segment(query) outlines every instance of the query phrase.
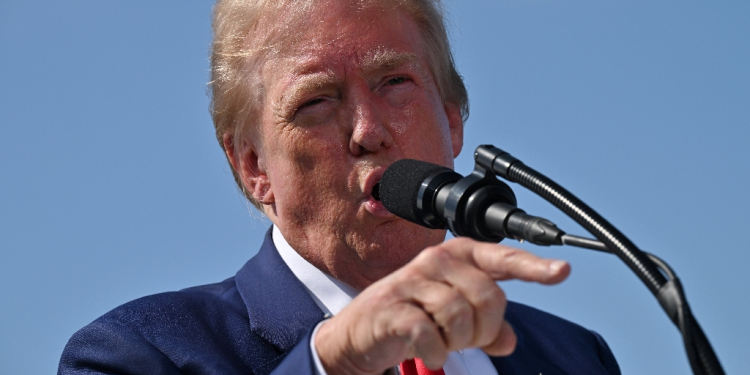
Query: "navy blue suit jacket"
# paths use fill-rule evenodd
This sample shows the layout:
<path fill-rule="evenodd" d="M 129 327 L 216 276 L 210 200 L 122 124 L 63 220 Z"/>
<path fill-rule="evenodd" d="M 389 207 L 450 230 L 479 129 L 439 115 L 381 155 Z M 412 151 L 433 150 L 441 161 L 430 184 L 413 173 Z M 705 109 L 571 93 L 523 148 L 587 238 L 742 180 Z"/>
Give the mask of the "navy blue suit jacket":
<path fill-rule="evenodd" d="M 277 253 L 269 230 L 258 254 L 248 261 L 234 277 L 218 283 L 144 297 L 116 308 L 74 334 L 65 348 L 60 363 L 58 374 L 222 374 L 314 374 L 314 365 L 309 347 L 310 331 L 325 316 Z M 510 302 L 505 315 L 518 336 L 518 345 L 512 356 L 491 358 L 500 375 L 620 374 L 618 366 L 607 345 L 599 335 L 567 321 L 527 306 Z"/>

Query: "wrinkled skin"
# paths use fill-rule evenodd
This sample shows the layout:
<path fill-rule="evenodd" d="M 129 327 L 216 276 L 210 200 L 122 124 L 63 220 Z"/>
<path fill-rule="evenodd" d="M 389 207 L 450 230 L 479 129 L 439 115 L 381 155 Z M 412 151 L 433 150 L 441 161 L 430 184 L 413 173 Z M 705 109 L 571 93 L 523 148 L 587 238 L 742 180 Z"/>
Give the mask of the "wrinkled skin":
<path fill-rule="evenodd" d="M 357 12 L 339 0 L 323 0 L 308 18 L 316 21 L 301 28 L 281 53 L 271 54 L 257 66 L 266 93 L 254 139 L 239 140 L 223 137 L 230 161 L 239 172 L 245 186 L 264 206 L 264 210 L 293 248 L 316 267 L 363 292 L 346 309 L 319 328 L 315 344 L 322 362 L 330 374 L 348 373 L 377 374 L 405 359 L 418 356 L 430 367 L 440 367 L 451 350 L 480 346 L 490 354 L 505 355 L 511 353 L 515 345 L 515 334 L 502 318 L 506 304 L 505 296 L 494 280 L 515 278 L 551 284 L 565 279 L 570 267 L 564 262 L 541 259 L 519 250 L 462 239 L 442 243 L 446 232 L 424 228 L 395 217 L 370 195 L 386 166 L 402 158 L 418 159 L 450 167 L 462 148 L 463 125 L 458 105 L 442 101 L 426 60 L 423 42 L 414 22 L 406 12 L 371 8 Z M 259 24 L 258 33 L 271 29 L 263 24 L 279 20 L 269 16 Z"/>

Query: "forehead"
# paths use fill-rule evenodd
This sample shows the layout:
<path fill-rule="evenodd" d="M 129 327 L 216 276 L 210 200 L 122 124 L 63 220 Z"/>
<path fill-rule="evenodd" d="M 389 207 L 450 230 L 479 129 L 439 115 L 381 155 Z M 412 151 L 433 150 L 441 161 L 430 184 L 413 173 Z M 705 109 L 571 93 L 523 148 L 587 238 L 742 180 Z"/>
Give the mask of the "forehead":
<path fill-rule="evenodd" d="M 415 60 L 424 60 L 423 42 L 418 27 L 410 15 L 400 6 L 386 2 L 378 3 L 371 1 L 366 4 L 362 1 L 330 0 L 312 0 L 305 2 L 305 6 L 290 4 L 267 13 L 261 18 L 255 31 L 251 49 L 262 51 L 260 65 L 266 70 L 283 70 L 291 64 L 300 73 L 312 66 L 333 66 L 345 62 L 352 62 L 366 70 L 377 68 L 391 68 Z"/>

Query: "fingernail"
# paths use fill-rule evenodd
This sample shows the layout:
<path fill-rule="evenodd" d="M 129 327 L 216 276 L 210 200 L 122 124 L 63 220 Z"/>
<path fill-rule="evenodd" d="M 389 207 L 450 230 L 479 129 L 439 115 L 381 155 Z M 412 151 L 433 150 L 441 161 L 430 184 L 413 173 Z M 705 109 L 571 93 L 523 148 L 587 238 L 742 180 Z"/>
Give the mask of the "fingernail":
<path fill-rule="evenodd" d="M 549 267 L 549 269 L 550 273 L 554 274 L 559 273 L 559 272 L 567 263 L 567 262 L 560 260 L 555 260 L 550 263 L 548 267 Z"/>

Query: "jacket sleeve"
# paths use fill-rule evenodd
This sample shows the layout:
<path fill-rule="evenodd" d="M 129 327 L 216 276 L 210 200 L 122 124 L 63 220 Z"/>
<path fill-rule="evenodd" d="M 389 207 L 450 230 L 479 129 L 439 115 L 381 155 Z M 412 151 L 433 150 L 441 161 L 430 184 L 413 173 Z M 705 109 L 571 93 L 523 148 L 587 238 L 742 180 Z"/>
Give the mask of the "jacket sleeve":
<path fill-rule="evenodd" d="M 272 373 L 272 375 L 324 375 L 316 370 L 316 365 L 313 359 L 311 341 L 315 331 L 313 330 L 287 355 L 281 363 Z M 391 369 L 386 370 L 383 375 L 397 375 L 396 367 Z"/>
<path fill-rule="evenodd" d="M 317 375 L 311 349 L 312 332 L 310 332 L 302 339 L 273 371 L 271 375 Z"/>
<path fill-rule="evenodd" d="M 115 324 L 106 324 L 99 322 L 94 322 L 75 333 L 69 341 L 63 352 L 58 370 L 58 375 L 89 374 L 116 374 L 131 375 L 142 374 L 177 375 L 182 374 L 172 361 L 137 332 L 135 332 L 128 327 Z"/>

